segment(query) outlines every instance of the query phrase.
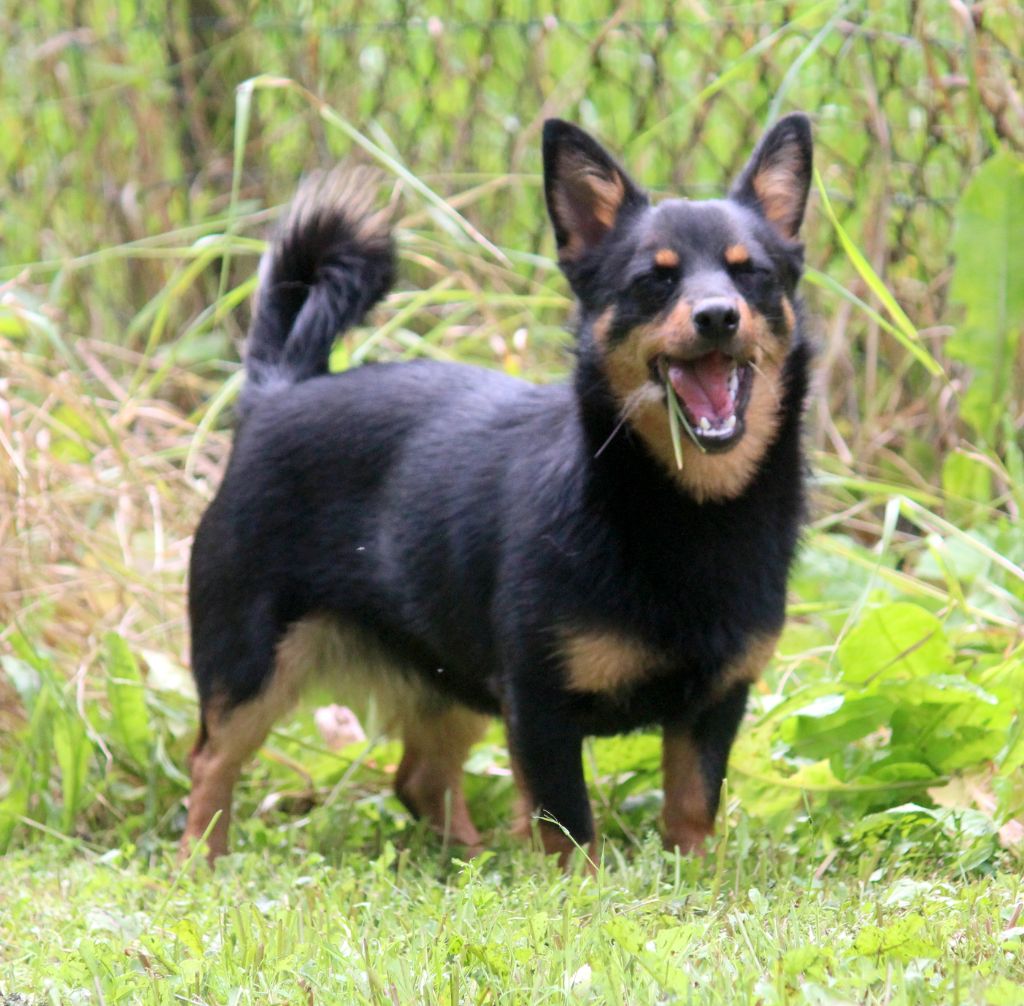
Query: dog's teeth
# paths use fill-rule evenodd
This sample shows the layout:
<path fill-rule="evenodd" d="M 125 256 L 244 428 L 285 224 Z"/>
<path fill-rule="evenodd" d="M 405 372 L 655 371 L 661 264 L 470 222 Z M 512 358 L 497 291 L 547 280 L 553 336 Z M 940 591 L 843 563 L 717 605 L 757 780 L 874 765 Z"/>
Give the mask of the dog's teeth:
<path fill-rule="evenodd" d="M 736 424 L 736 415 L 731 415 L 726 421 L 721 429 L 724 436 L 725 435 L 729 435 L 735 430 Z"/>
<path fill-rule="evenodd" d="M 700 420 L 699 426 L 702 432 L 708 432 L 712 429 L 709 421 L 706 416 L 702 416 Z"/>

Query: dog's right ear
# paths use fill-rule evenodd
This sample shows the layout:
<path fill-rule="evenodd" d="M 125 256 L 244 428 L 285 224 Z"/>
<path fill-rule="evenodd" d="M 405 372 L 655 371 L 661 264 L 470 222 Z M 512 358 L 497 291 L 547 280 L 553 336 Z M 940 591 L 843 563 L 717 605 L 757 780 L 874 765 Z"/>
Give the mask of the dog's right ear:
<path fill-rule="evenodd" d="M 561 120 L 552 119 L 545 122 L 543 132 L 543 156 L 545 195 L 556 238 L 560 263 L 566 265 L 575 262 L 587 251 L 596 246 L 614 227 L 622 212 L 648 205 L 647 198 L 603 147 L 580 128 Z"/>

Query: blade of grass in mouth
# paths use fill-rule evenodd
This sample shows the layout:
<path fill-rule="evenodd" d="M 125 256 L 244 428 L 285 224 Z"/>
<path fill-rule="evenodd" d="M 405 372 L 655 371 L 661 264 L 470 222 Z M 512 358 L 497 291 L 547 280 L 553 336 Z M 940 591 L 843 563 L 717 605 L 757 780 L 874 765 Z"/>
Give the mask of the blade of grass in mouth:
<path fill-rule="evenodd" d="M 665 381 L 666 396 L 670 431 L 676 463 L 679 470 L 683 470 L 683 461 L 681 437 L 681 427 L 685 430 L 692 442 L 702 453 L 706 453 L 705 449 L 696 436 L 682 409 L 670 380 L 666 374 Z"/>

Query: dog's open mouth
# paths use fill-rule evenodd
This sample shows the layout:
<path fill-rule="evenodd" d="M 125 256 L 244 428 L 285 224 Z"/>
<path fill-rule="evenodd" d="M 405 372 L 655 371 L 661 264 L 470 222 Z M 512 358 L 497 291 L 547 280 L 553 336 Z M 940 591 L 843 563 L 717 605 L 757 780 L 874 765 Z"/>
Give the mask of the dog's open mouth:
<path fill-rule="evenodd" d="M 689 361 L 667 356 L 659 357 L 657 362 L 661 377 L 671 384 L 693 434 L 707 451 L 724 451 L 738 442 L 744 431 L 744 414 L 749 401 L 754 367 L 716 349 Z"/>

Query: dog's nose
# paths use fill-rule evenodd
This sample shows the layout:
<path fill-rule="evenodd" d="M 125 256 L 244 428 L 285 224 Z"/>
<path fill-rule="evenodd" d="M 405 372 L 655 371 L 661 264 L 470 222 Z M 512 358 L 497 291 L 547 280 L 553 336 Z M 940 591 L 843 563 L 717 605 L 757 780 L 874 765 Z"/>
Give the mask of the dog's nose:
<path fill-rule="evenodd" d="M 693 312 L 693 320 L 699 334 L 708 340 L 721 341 L 732 337 L 737 332 L 740 316 L 734 301 L 724 298 L 707 298 L 698 303 Z"/>

